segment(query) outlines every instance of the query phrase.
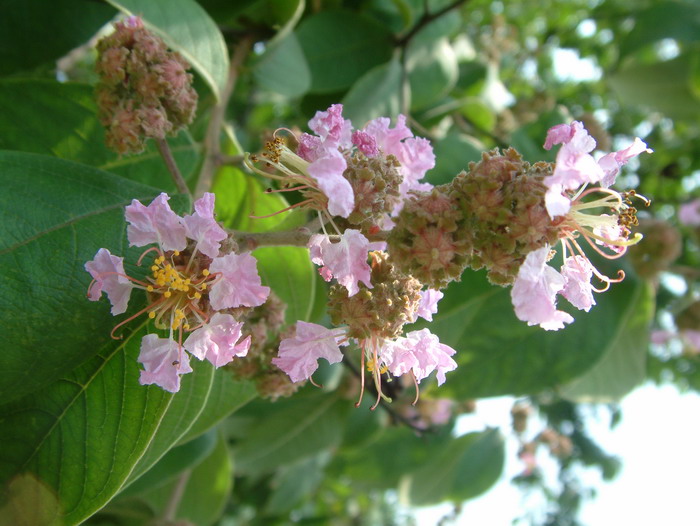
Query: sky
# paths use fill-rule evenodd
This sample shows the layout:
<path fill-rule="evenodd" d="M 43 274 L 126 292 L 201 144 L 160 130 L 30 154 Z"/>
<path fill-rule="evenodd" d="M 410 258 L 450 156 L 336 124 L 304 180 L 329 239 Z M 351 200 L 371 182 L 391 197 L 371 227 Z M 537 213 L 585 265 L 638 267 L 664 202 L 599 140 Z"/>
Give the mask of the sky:
<path fill-rule="evenodd" d="M 583 484 L 597 488 L 597 496 L 583 504 L 579 519 L 584 526 L 627 524 L 638 526 L 666 524 L 677 526 L 699 526 L 700 512 L 697 505 L 700 473 L 700 398 L 697 393 L 681 393 L 672 385 L 658 386 L 647 384 L 627 395 L 621 402 L 622 420 L 613 430 L 609 430 L 609 412 L 591 406 L 587 412 L 587 429 L 598 444 L 606 451 L 620 457 L 623 463 L 621 471 L 612 482 L 604 482 L 594 469 L 581 472 Z M 477 401 L 477 414 L 460 419 L 457 430 L 460 434 L 496 425 L 509 437 L 506 442 L 506 465 L 501 480 L 482 497 L 466 502 L 457 524 L 471 525 L 510 526 L 515 518 L 524 515 L 525 511 L 542 512 L 543 501 L 526 497 L 509 481 L 524 469 L 517 457 L 518 444 L 510 431 L 512 397 L 501 397 Z M 417 510 L 416 515 L 420 526 L 433 526 L 452 509 L 449 504 Z M 555 481 L 555 473 L 543 458 L 542 469 Z"/>

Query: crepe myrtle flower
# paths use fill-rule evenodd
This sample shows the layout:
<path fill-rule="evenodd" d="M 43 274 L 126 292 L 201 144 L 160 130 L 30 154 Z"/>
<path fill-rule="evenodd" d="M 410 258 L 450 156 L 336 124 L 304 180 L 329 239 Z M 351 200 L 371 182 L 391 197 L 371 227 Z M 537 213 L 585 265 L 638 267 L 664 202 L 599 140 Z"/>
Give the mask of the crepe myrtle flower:
<path fill-rule="evenodd" d="M 350 338 L 345 327 L 330 329 L 316 324 L 298 321 L 295 328 L 295 335 L 281 341 L 278 356 L 271 361 L 286 373 L 294 383 L 309 379 L 318 367 L 318 360 L 322 358 L 332 364 L 342 361 L 343 354 L 340 348 L 354 341 L 360 350 L 361 372 L 361 392 L 356 407 L 360 405 L 364 391 L 365 379 L 365 369 L 370 373 L 377 393 L 377 399 L 371 410 L 375 409 L 381 399 L 391 401 L 382 391 L 382 375 L 389 373 L 397 378 L 408 373 L 413 380 L 416 387 L 415 405 L 419 397 L 418 383 L 436 371 L 438 385 L 442 385 L 446 380 L 445 373 L 456 369 L 457 364 L 451 357 L 456 351 L 450 347 L 439 342 L 438 338 L 427 329 L 421 329 L 393 339 L 386 339 L 374 336 L 366 339 Z"/>
<path fill-rule="evenodd" d="M 98 301 L 103 291 L 111 302 L 113 316 L 125 312 L 132 289 L 145 290 L 149 304 L 142 310 L 116 325 L 112 331 L 112 338 L 119 339 L 115 332 L 129 321 L 146 314 L 155 327 L 169 334 L 165 339 L 151 333 L 142 339 L 138 361 L 144 366 L 140 379 L 141 384 L 156 384 L 171 392 L 179 391 L 180 375 L 191 372 L 187 351 L 201 360 L 208 359 L 216 368 L 224 365 L 237 356 L 245 356 L 250 346 L 250 337 L 242 339 L 242 325 L 226 310 L 240 307 L 254 307 L 264 304 L 270 289 L 261 285 L 255 260 L 250 254 L 222 253 L 222 243 L 228 236 L 214 218 L 214 195 L 208 193 L 194 203 L 194 214 L 179 217 L 170 208 L 167 194 L 162 193 L 146 206 L 136 200 L 126 207 L 127 235 L 130 246 L 145 247 L 154 244 L 144 251 L 138 261 L 138 266 L 151 255 L 150 274 L 141 280 L 127 275 L 123 266 L 123 258 L 112 254 L 105 248 L 100 249 L 93 260 L 84 265 L 93 279 L 88 290 L 88 299 Z"/>
<path fill-rule="evenodd" d="M 631 228 L 638 225 L 635 208 L 631 200 L 637 198 L 648 206 L 651 202 L 634 191 L 619 192 L 610 188 L 623 165 L 632 158 L 644 152 L 653 152 L 638 137 L 625 149 L 605 155 L 597 160 L 591 154 L 597 144 L 580 122 L 554 126 L 548 131 L 544 147 L 549 149 L 558 144 L 562 145 L 556 156 L 556 163 L 551 175 L 544 177 L 543 182 L 546 187 L 545 206 L 550 217 L 559 230 L 562 265 L 559 271 L 547 264 L 555 255 L 549 244 L 529 253 L 519 269 L 511 294 L 517 317 L 531 325 L 538 325 L 547 330 L 558 330 L 574 320 L 568 313 L 556 309 L 556 296 L 560 294 L 578 309 L 588 311 L 595 302 L 592 292 L 604 292 L 613 283 L 624 280 L 624 272 L 620 270 L 616 278 L 610 278 L 596 269 L 586 255 L 579 241 L 582 236 L 589 246 L 605 258 L 614 259 L 622 256 L 630 245 L 638 243 L 642 238 L 641 234 L 632 235 Z M 603 283 L 599 289 L 590 283 L 594 276 Z"/>
<path fill-rule="evenodd" d="M 308 124 L 314 134 L 304 133 L 297 135 L 284 128 L 278 129 L 262 155 L 246 155 L 246 165 L 255 172 L 267 178 L 277 179 L 283 187 L 280 191 L 299 190 L 306 198 L 290 208 L 303 206 L 325 212 L 330 217 L 349 218 L 353 212 L 359 213 L 358 207 L 367 206 L 368 196 L 357 193 L 378 193 L 381 201 L 388 200 L 388 213 L 397 212 L 401 206 L 401 200 L 407 196 L 410 190 L 425 190 L 432 186 L 418 182 L 435 163 L 432 147 L 427 139 L 415 137 L 405 124 L 405 117 L 400 115 L 393 129 L 389 118 L 379 118 L 371 121 L 361 130 L 353 130 L 352 122 L 342 117 L 342 104 L 333 104 L 325 111 L 318 111 Z M 367 173 L 357 174 L 353 161 L 359 159 L 373 159 L 378 157 L 391 158 L 397 165 L 397 171 L 385 174 L 375 169 L 371 178 L 382 179 L 376 184 L 367 184 Z M 283 129 L 294 135 L 298 146 L 294 153 L 277 134 Z M 256 167 L 254 163 L 263 163 L 279 173 L 274 174 Z"/>

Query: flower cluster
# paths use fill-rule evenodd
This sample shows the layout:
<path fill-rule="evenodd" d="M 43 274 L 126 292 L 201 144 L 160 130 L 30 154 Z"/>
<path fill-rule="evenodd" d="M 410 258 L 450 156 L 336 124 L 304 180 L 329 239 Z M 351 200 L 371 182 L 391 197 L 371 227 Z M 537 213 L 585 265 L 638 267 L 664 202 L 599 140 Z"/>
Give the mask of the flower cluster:
<path fill-rule="evenodd" d="M 538 325 L 547 330 L 556 330 L 573 321 L 572 315 L 556 309 L 556 297 L 559 293 L 578 309 L 588 311 L 595 302 L 592 292 L 601 292 L 625 277 L 621 270 L 615 279 L 604 275 L 594 267 L 577 241 L 582 236 L 591 248 L 608 259 L 618 258 L 626 252 L 627 247 L 641 240 L 641 235 L 631 236 L 631 227 L 638 225 L 636 209 L 632 204 L 631 198 L 638 198 L 648 206 L 649 201 L 633 191 L 620 193 L 610 188 L 623 165 L 632 158 L 644 152 L 653 152 L 637 137 L 630 146 L 620 151 L 607 154 L 597 160 L 591 154 L 596 144 L 580 122 L 555 126 L 548 131 L 544 147 L 548 149 L 561 143 L 552 174 L 544 177 L 543 183 L 546 187 L 545 206 L 557 229 L 562 249 L 562 265 L 559 271 L 546 264 L 555 255 L 548 244 L 528 254 L 518 273 L 511 295 L 517 317 L 531 325 Z M 601 288 L 594 287 L 590 282 L 594 275 L 603 283 Z M 606 213 L 594 213 L 601 209 Z"/>
<path fill-rule="evenodd" d="M 138 361 L 144 365 L 140 379 L 141 384 L 156 384 L 171 392 L 179 391 L 181 375 L 192 371 L 186 351 L 201 360 L 207 360 L 217 367 L 227 364 L 235 357 L 246 355 L 251 344 L 250 336 L 243 338 L 243 324 L 235 318 L 233 309 L 258 306 L 266 302 L 270 289 L 261 285 L 256 260 L 249 254 L 236 254 L 225 241 L 228 236 L 214 218 L 214 194 L 206 194 L 194 203 L 194 214 L 181 217 L 174 213 L 168 203 L 169 197 L 163 193 L 147 206 L 136 200 L 126 207 L 127 234 L 130 245 L 140 247 L 151 245 L 139 259 L 139 265 L 149 253 L 154 255 L 149 274 L 141 280 L 125 274 L 123 258 L 113 255 L 105 248 L 100 249 L 93 260 L 84 265 L 93 278 L 88 291 L 89 300 L 97 301 L 105 292 L 112 305 L 112 314 L 117 315 L 126 311 L 132 289 L 144 290 L 150 302 L 147 307 L 117 325 L 112 332 L 142 314 L 146 314 L 156 328 L 168 332 L 166 338 L 151 333 L 143 338 Z"/>
<path fill-rule="evenodd" d="M 420 181 L 428 170 L 434 166 L 435 160 L 431 145 L 427 139 L 415 137 L 405 123 L 405 117 L 400 115 L 393 129 L 389 118 L 378 118 L 371 121 L 362 129 L 354 130 L 351 122 L 343 117 L 341 104 L 334 104 L 326 111 L 320 111 L 308 122 L 315 135 L 304 133 L 297 137 L 298 147 L 295 153 L 286 146 L 282 138 L 277 136 L 266 144 L 266 151 L 260 156 L 250 156 L 246 163 L 253 171 L 266 177 L 279 180 L 286 190 L 299 190 L 306 198 L 296 206 L 304 206 L 326 212 L 329 217 L 342 217 L 365 233 L 377 225 L 385 226 L 390 215 L 394 215 L 400 210 L 404 198 L 413 190 L 428 190 L 431 186 Z M 252 163 L 261 161 L 280 173 L 274 174 L 261 170 Z"/>
<path fill-rule="evenodd" d="M 143 151 L 145 137 L 162 139 L 190 123 L 193 119 L 198 97 L 192 86 L 192 75 L 186 72 L 191 66 L 177 52 L 169 51 L 162 40 L 148 31 L 140 18 L 133 16 L 115 24 L 115 31 L 97 43 L 98 56 L 96 66 L 100 81 L 97 88 L 97 99 L 102 124 L 106 127 L 106 140 L 108 146 L 121 154 Z"/>

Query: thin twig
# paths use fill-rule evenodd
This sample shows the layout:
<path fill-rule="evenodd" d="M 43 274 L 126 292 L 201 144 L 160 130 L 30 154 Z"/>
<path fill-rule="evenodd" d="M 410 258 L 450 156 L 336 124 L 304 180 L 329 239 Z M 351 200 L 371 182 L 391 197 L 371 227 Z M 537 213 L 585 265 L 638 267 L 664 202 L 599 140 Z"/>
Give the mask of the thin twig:
<path fill-rule="evenodd" d="M 420 19 L 410 31 L 396 40 L 396 46 L 405 47 L 418 32 L 435 19 L 439 18 L 448 12 L 459 7 L 467 2 L 469 0 L 456 0 L 456 1 L 433 13 L 431 13 L 426 9 Z"/>
<path fill-rule="evenodd" d="M 221 165 L 240 165 L 243 161 L 245 157 L 244 155 L 228 155 L 220 154 L 218 157 L 218 163 Z"/>
<path fill-rule="evenodd" d="M 239 250 L 250 251 L 262 246 L 307 246 L 311 236 L 319 231 L 324 223 L 318 216 L 305 225 L 291 230 L 267 232 L 263 232 L 259 233 L 234 231 L 230 233 L 231 239 L 238 244 Z"/>
<path fill-rule="evenodd" d="M 176 163 L 166 139 L 161 139 L 157 138 L 155 139 L 158 150 L 168 169 L 179 192 L 187 195 L 191 197 L 191 193 Z"/>
<path fill-rule="evenodd" d="M 207 130 L 204 145 L 205 158 L 200 173 L 195 193 L 195 197 L 200 197 L 211 188 L 215 171 L 218 165 L 221 152 L 221 132 L 223 128 L 225 113 L 239 75 L 239 71 L 252 45 L 252 38 L 245 36 L 233 50 L 227 83 L 221 94 L 219 101 L 213 109 Z"/>

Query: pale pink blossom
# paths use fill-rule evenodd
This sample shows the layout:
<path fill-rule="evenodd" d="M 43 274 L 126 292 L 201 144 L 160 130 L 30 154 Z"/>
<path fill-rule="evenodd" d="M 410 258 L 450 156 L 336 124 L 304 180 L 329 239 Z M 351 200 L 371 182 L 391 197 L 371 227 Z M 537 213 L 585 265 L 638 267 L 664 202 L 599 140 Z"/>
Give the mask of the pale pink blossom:
<path fill-rule="evenodd" d="M 678 212 L 678 219 L 681 224 L 688 226 L 700 226 L 700 199 L 697 199 L 680 205 Z"/>
<path fill-rule="evenodd" d="M 411 371 L 418 382 L 430 375 L 433 371 L 437 371 L 437 377 L 438 385 L 442 385 L 445 381 L 445 373 L 457 368 L 457 364 L 451 357 L 456 351 L 447 345 L 440 343 L 438 338 L 427 329 L 407 333 L 406 337 L 400 337 L 394 341 L 385 343 L 385 348 L 381 353 L 382 359 L 394 376 L 400 376 Z"/>
<path fill-rule="evenodd" d="M 585 257 L 578 255 L 566 257 L 564 264 L 561 268 L 561 275 L 566 279 L 566 284 L 561 293 L 572 305 L 581 310 L 588 312 L 592 305 L 596 304 L 593 295 L 593 289 L 591 284 L 591 280 L 593 273 L 593 269 L 589 261 Z"/>
<path fill-rule="evenodd" d="M 332 364 L 339 362 L 344 358 L 339 346 L 348 344 L 342 341 L 345 334 L 344 329 L 330 329 L 316 324 L 299 321 L 296 324 L 296 331 L 294 337 L 283 339 L 280 344 L 278 356 L 272 359 L 272 363 L 278 367 L 288 375 L 293 382 L 298 382 L 309 378 L 318 369 L 318 359 L 323 358 Z"/>
<path fill-rule="evenodd" d="M 546 330 L 557 330 L 563 328 L 565 323 L 570 323 L 574 320 L 568 313 L 556 309 L 556 296 L 566 285 L 566 279 L 558 272 L 547 264 L 550 248 L 545 246 L 528 254 L 520 268 L 516 279 L 511 291 L 511 296 L 516 315 L 520 320 L 525 321 L 530 325 L 539 325 Z"/>
<path fill-rule="evenodd" d="M 444 294 L 440 291 L 432 289 L 427 289 L 420 292 L 421 298 L 418 308 L 412 321 L 415 322 L 419 316 L 429 321 L 433 321 L 432 315 L 437 313 L 438 309 L 437 304 L 443 298 Z"/>
<path fill-rule="evenodd" d="M 154 334 L 148 334 L 142 338 L 138 362 L 145 366 L 141 372 L 139 382 L 143 385 L 155 384 L 172 393 L 179 391 L 180 387 L 180 375 L 192 372 L 187 353 L 183 351 L 172 338 L 160 338 Z"/>
<path fill-rule="evenodd" d="M 100 248 L 96 254 L 93 260 L 86 263 L 84 267 L 90 274 L 94 280 L 88 291 L 88 298 L 92 301 L 96 301 L 100 299 L 102 292 L 106 293 L 112 305 L 111 311 L 112 315 L 117 315 L 126 311 L 133 285 L 126 276 L 123 266 L 123 258 L 118 256 L 112 255 L 106 248 Z"/>
<path fill-rule="evenodd" d="M 406 117 L 401 114 L 397 117 L 395 128 L 390 127 L 391 120 L 387 117 L 380 117 L 373 120 L 366 124 L 362 131 L 368 134 L 374 138 L 379 149 L 386 154 L 396 155 L 401 149 L 401 141 L 413 136 L 411 130 L 405 125 Z"/>
<path fill-rule="evenodd" d="M 318 265 L 322 265 L 320 272 L 326 281 L 333 277 L 348 290 L 348 295 L 352 296 L 359 291 L 359 281 L 369 288 L 373 288 L 370 278 L 370 267 L 367 262 L 368 252 L 375 249 L 374 245 L 362 234 L 358 230 L 348 229 L 340 237 L 340 241 L 332 244 L 326 235 L 315 235 L 311 237 L 308 245 L 312 262 Z"/>
<path fill-rule="evenodd" d="M 187 236 L 196 242 L 196 250 L 211 258 L 217 257 L 220 249 L 221 243 L 227 236 L 227 234 L 214 218 L 214 204 L 215 196 L 211 193 L 206 193 L 194 203 L 195 213 L 184 217 L 182 221 L 186 229 Z"/>
<path fill-rule="evenodd" d="M 208 271 L 219 275 L 211 287 L 209 295 L 210 303 L 213 309 L 218 310 L 243 306 L 254 307 L 264 304 L 270 292 L 269 287 L 261 285 L 261 280 L 257 270 L 257 262 L 253 256 L 247 253 L 241 254 L 232 253 L 213 259 Z"/>
<path fill-rule="evenodd" d="M 650 334 L 650 342 L 657 345 L 665 345 L 677 335 L 674 332 L 666 330 L 652 330 Z"/>
<path fill-rule="evenodd" d="M 571 124 L 561 124 L 551 127 L 548 131 L 544 145 L 544 149 L 549 150 L 555 145 L 570 142 L 572 139 L 578 128 L 583 126 L 581 122 L 576 121 Z"/>
<path fill-rule="evenodd" d="M 609 222 L 593 228 L 593 233 L 610 242 L 604 242 L 597 238 L 594 242 L 598 245 L 604 246 L 612 251 L 620 254 L 626 251 L 626 246 L 620 244 L 620 240 L 625 240 L 627 236 L 625 234 L 622 227 L 617 223 L 615 217 L 607 214 L 602 214 L 598 217 L 605 218 L 610 218 Z"/>
<path fill-rule="evenodd" d="M 598 162 L 605 174 L 600 182 L 602 186 L 607 188 L 613 184 L 620 169 L 624 165 L 631 159 L 643 153 L 653 153 L 653 150 L 648 148 L 646 144 L 637 136 L 631 145 L 624 149 L 610 153 L 600 158 Z"/>
<path fill-rule="evenodd" d="M 320 137 L 306 133 L 302 133 L 298 139 L 298 147 L 296 152 L 298 156 L 307 161 L 311 162 L 317 158 L 319 151 L 323 150 L 322 145 L 322 141 Z"/>
<path fill-rule="evenodd" d="M 209 323 L 192 332 L 183 344 L 185 349 L 201 360 L 206 359 L 216 367 L 220 367 L 232 361 L 234 357 L 241 357 L 246 356 L 251 344 L 251 335 L 241 341 L 243 322 L 237 322 L 233 316 L 217 312 L 212 317 Z"/>
<path fill-rule="evenodd" d="M 336 149 L 326 150 L 308 165 L 308 172 L 316 181 L 319 188 L 328 199 L 328 211 L 332 216 L 348 217 L 352 212 L 355 206 L 354 193 L 351 184 L 342 174 L 348 166 L 345 157 Z"/>
<path fill-rule="evenodd" d="M 165 251 L 184 250 L 187 244 L 185 226 L 181 223 L 180 218 L 171 209 L 168 203 L 169 197 L 166 193 L 162 193 L 147 206 L 134 199 L 125 209 L 125 218 L 128 223 L 127 230 L 127 236 L 131 246 L 143 246 L 156 242 Z"/>
<path fill-rule="evenodd" d="M 308 125 L 321 139 L 325 147 L 344 148 L 351 148 L 351 144 L 352 123 L 342 117 L 343 104 L 334 104 L 329 107 L 327 111 L 317 111 L 314 117 L 309 121 Z"/>

